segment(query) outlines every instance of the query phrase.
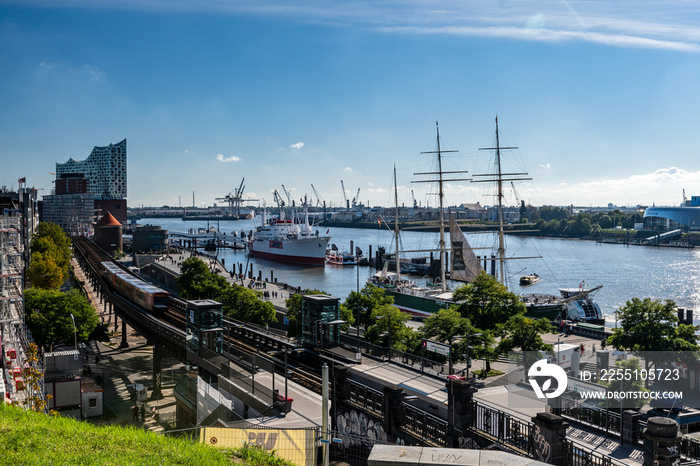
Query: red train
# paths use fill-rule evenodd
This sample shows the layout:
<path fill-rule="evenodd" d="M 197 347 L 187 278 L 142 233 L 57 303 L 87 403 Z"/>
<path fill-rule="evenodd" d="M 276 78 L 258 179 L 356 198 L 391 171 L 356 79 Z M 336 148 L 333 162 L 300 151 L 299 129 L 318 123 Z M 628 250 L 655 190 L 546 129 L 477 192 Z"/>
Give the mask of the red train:
<path fill-rule="evenodd" d="M 125 271 L 112 262 L 101 262 L 101 268 L 100 272 L 105 279 L 115 287 L 122 296 L 138 304 L 142 307 L 152 312 L 162 311 L 168 308 L 169 293 L 134 276 Z"/>

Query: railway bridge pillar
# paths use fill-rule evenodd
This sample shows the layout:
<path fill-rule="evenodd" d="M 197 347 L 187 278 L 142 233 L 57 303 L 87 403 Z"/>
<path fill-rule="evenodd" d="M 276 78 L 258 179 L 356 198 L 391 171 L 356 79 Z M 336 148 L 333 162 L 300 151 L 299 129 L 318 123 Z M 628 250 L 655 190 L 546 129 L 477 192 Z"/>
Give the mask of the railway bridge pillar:
<path fill-rule="evenodd" d="M 120 344 L 120 348 L 125 348 L 129 347 L 127 336 L 127 326 L 126 321 L 122 318 L 121 323 L 122 321 L 122 340 Z M 116 325 L 116 316 L 115 318 L 115 327 Z"/>

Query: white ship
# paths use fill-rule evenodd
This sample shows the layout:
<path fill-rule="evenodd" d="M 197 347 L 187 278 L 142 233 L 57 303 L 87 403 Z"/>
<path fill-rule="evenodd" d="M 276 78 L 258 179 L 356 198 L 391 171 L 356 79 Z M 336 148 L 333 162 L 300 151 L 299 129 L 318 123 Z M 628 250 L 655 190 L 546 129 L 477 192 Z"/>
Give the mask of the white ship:
<path fill-rule="evenodd" d="M 304 208 L 304 215 L 302 219 L 293 211 L 291 219 L 285 218 L 284 210 L 280 209 L 280 217 L 267 219 L 266 212 L 263 213 L 261 225 L 256 228 L 248 242 L 249 254 L 253 256 L 276 261 L 318 266 L 324 266 L 326 250 L 330 240 L 329 236 L 322 236 L 317 228 L 315 231 L 309 223 L 308 212 Z"/>

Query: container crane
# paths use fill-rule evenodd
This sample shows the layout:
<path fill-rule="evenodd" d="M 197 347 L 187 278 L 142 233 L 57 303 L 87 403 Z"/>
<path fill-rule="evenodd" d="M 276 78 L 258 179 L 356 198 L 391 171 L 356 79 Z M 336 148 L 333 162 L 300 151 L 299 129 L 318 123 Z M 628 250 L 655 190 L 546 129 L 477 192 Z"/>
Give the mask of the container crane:
<path fill-rule="evenodd" d="M 243 178 L 239 186 L 232 192 L 228 194 L 224 197 L 217 198 L 214 200 L 220 201 L 224 201 L 228 204 L 229 208 L 229 214 L 233 217 L 234 215 L 240 218 L 240 208 L 243 201 L 250 202 L 258 201 L 260 199 L 244 199 L 243 195 L 245 188 L 244 182 L 245 178 Z M 235 214 L 233 213 L 235 208 Z"/>
<path fill-rule="evenodd" d="M 412 189 L 411 192 L 413 204 L 413 209 L 418 208 L 418 205 L 414 195 L 414 191 Z"/>

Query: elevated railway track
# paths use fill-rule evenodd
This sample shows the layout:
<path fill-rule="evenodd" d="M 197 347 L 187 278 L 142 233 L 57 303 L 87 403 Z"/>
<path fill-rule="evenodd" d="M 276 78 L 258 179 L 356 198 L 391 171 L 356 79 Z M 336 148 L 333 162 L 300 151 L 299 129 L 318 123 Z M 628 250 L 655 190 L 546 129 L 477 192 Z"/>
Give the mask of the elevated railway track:
<path fill-rule="evenodd" d="M 101 264 L 106 261 L 116 264 L 125 273 L 140 278 L 114 259 L 106 252 L 85 238 L 74 238 L 73 242 L 76 257 L 94 286 L 105 306 L 111 306 L 115 314 L 122 322 L 122 347 L 129 346 L 126 339 L 127 325 L 145 337 L 154 347 L 153 388 L 154 393 L 160 393 L 160 360 L 166 354 L 184 363 L 193 362 L 215 377 L 223 374 L 222 364 L 238 363 L 254 358 L 266 359 L 269 363 L 264 366 L 284 375 L 285 370 L 282 353 L 288 354 L 287 373 L 289 378 L 317 392 L 321 393 L 320 367 L 318 355 L 311 351 L 303 350 L 293 341 L 243 322 L 225 318 L 222 332 L 223 350 L 220 354 L 204 350 L 198 354 L 188 353 L 186 347 L 187 325 L 187 301 L 169 294 L 167 309 L 151 312 L 129 300 L 100 274 Z M 115 331 L 118 326 L 115 319 Z M 248 369 L 255 370 L 255 366 Z"/>

